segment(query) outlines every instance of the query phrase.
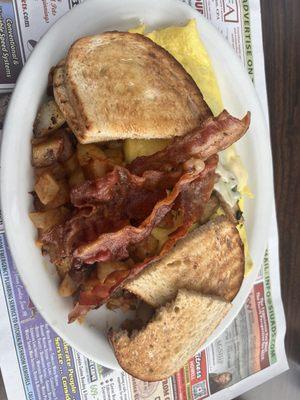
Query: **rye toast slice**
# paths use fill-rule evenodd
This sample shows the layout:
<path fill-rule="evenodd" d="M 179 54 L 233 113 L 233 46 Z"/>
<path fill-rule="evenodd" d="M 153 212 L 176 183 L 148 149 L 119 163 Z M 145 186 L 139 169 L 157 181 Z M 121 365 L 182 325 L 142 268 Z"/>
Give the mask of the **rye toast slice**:
<path fill-rule="evenodd" d="M 136 277 L 125 285 L 126 289 L 153 307 L 157 307 L 174 298 L 179 288 L 198 291 L 202 293 L 217 296 L 228 301 L 232 301 L 239 289 L 243 281 L 245 264 L 243 244 L 236 226 L 226 216 L 220 216 L 196 229 L 185 238 L 178 242 L 174 249 L 161 260 L 149 266 Z"/>
<path fill-rule="evenodd" d="M 63 114 L 81 143 L 127 138 L 151 139 L 156 138 L 169 138 L 184 134 L 198 126 L 212 114 L 195 82 L 176 59 L 165 50 L 143 35 L 125 32 L 106 32 L 101 34 L 82 38 L 75 42 L 70 48 L 63 68 L 64 82 L 60 89 L 54 85 L 54 92 L 57 103 L 61 104 L 60 98 L 66 93 L 67 102 L 71 107 L 76 116 L 77 124 L 74 124 L 74 118 L 68 119 L 73 112 L 67 111 Z"/>
<path fill-rule="evenodd" d="M 122 368 L 132 376 L 145 381 L 158 381 L 169 377 L 185 365 L 189 358 L 193 356 L 215 329 L 231 308 L 231 304 L 217 298 L 182 289 L 178 291 L 177 296 L 173 302 L 167 304 L 159 309 L 147 325 L 139 331 L 135 331 L 129 338 L 127 331 L 109 332 L 109 339 L 113 347 L 117 359 Z"/>

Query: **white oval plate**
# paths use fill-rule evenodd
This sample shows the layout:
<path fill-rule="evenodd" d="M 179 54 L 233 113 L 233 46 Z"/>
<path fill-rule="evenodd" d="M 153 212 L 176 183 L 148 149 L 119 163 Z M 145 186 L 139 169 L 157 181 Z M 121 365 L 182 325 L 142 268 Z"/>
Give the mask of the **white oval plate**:
<path fill-rule="evenodd" d="M 119 368 L 111 348 L 106 338 L 106 330 L 109 325 L 118 323 L 121 317 L 119 313 L 110 312 L 104 307 L 90 313 L 85 324 L 74 323 L 67 325 L 67 315 L 71 308 L 71 300 L 61 298 L 56 290 L 58 282 L 53 267 L 46 263 L 34 241 L 36 232 L 27 214 L 32 207 L 31 196 L 27 193 L 33 188 L 33 173 L 30 161 L 32 126 L 38 107 L 44 96 L 49 68 L 63 58 L 69 46 L 79 37 L 114 29 L 125 30 L 144 22 L 152 29 L 173 25 L 184 24 L 188 19 L 195 18 L 200 33 L 211 58 L 220 86 L 225 107 L 234 115 L 240 117 L 249 109 L 252 114 L 251 127 L 245 138 L 238 143 L 237 148 L 249 172 L 249 183 L 256 199 L 247 202 L 245 215 L 251 253 L 254 263 L 253 271 L 244 279 L 241 289 L 233 302 L 232 310 L 205 343 L 204 348 L 215 339 L 233 320 L 246 298 L 256 277 L 262 261 L 267 239 L 272 195 L 272 162 L 268 132 L 261 107 L 252 84 L 239 60 L 229 45 L 210 23 L 190 7 L 178 1 L 170 0 L 152 0 L 151 4 L 146 0 L 90 0 L 77 7 L 60 19 L 39 42 L 22 71 L 12 97 L 6 117 L 2 147 L 2 170 L 1 177 L 2 207 L 7 235 L 11 251 L 19 272 L 32 300 L 48 323 L 72 346 L 88 357 L 109 368 Z"/>

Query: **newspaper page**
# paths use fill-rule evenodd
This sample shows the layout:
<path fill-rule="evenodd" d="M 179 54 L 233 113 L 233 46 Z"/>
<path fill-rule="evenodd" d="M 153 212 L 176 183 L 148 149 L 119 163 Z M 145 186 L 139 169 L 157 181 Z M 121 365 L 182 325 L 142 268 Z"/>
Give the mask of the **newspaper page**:
<path fill-rule="evenodd" d="M 11 91 L 23 66 L 40 38 L 51 26 L 57 19 L 73 7 L 81 3 L 81 0 L 6 0 L 0 2 L 0 76 L 0 93 L 3 92 Z"/>
<path fill-rule="evenodd" d="M 268 245 L 259 275 L 248 298 L 235 320 L 211 346 L 194 356 L 184 368 L 167 380 L 153 383 L 142 382 L 121 371 L 113 371 L 96 364 L 73 349 L 53 331 L 38 312 L 24 288 L 11 257 L 2 223 L 0 221 L 0 273 L 1 277 L 0 294 L 0 365 L 9 399 L 83 399 L 87 400 L 104 399 L 110 400 L 143 399 L 160 400 L 183 399 L 201 400 L 210 396 L 214 399 L 231 399 L 288 369 L 284 346 L 285 322 L 280 292 L 277 232 L 275 207 L 273 203 L 273 214 Z M 26 0 L 0 1 L 0 34 L 2 57 L 0 86 L 6 91 L 12 88 L 18 73 L 34 45 L 28 46 L 30 40 L 37 41 L 57 18 L 79 2 L 63 0 L 33 1 Z M 187 0 L 185 1 L 209 19 L 231 44 L 243 62 L 255 85 L 266 115 L 268 116 L 263 55 L 260 8 L 259 0 Z M 0 122 L 3 118 L 9 96 L 0 96 Z"/>

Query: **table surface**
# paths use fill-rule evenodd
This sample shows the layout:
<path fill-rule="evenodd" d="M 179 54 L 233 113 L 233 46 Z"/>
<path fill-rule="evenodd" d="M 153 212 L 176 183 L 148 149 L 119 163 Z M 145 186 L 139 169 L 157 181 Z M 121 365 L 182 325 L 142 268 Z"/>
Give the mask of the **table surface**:
<path fill-rule="evenodd" d="M 294 400 L 299 399 L 300 393 L 300 261 L 300 247 L 298 242 L 300 238 L 300 184 L 300 155 L 300 136 L 299 83 L 300 73 L 299 56 L 300 20 L 300 0 L 261 0 L 263 33 L 271 134 L 274 169 L 275 190 L 280 246 L 281 279 L 282 295 L 287 323 L 286 350 L 290 367 L 289 371 L 240 396 L 237 400 L 257 400 L 269 398 L 274 400 L 285 399 Z M 6 400 L 4 385 L 0 373 L 0 400 Z M 295 46 L 298 37 L 298 50 Z"/>
<path fill-rule="evenodd" d="M 299 23 L 300 9 L 300 0 L 261 0 L 263 37 L 264 41 L 265 61 L 273 158 L 276 203 L 279 233 L 279 248 L 280 256 L 282 297 L 284 305 L 287 325 L 286 343 L 286 349 L 290 370 L 239 397 L 238 400 L 283 399 L 295 400 L 300 398 L 300 250 L 299 242 L 300 234 L 300 185 L 295 184 L 300 182 L 300 131 L 299 84 L 300 72 L 299 59 L 299 49 L 300 27 Z M 298 49 L 295 47 L 298 38 Z"/>

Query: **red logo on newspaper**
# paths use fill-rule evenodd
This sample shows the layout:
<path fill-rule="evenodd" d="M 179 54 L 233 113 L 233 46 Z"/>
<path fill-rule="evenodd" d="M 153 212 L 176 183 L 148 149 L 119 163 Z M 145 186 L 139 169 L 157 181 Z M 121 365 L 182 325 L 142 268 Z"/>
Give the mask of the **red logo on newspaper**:
<path fill-rule="evenodd" d="M 194 5 L 195 9 L 201 13 L 202 14 L 204 14 L 204 0 L 196 0 Z"/>
<path fill-rule="evenodd" d="M 192 400 L 199 400 L 208 397 L 207 370 L 206 358 L 205 351 L 203 351 L 197 355 L 189 361 L 189 370 Z"/>

